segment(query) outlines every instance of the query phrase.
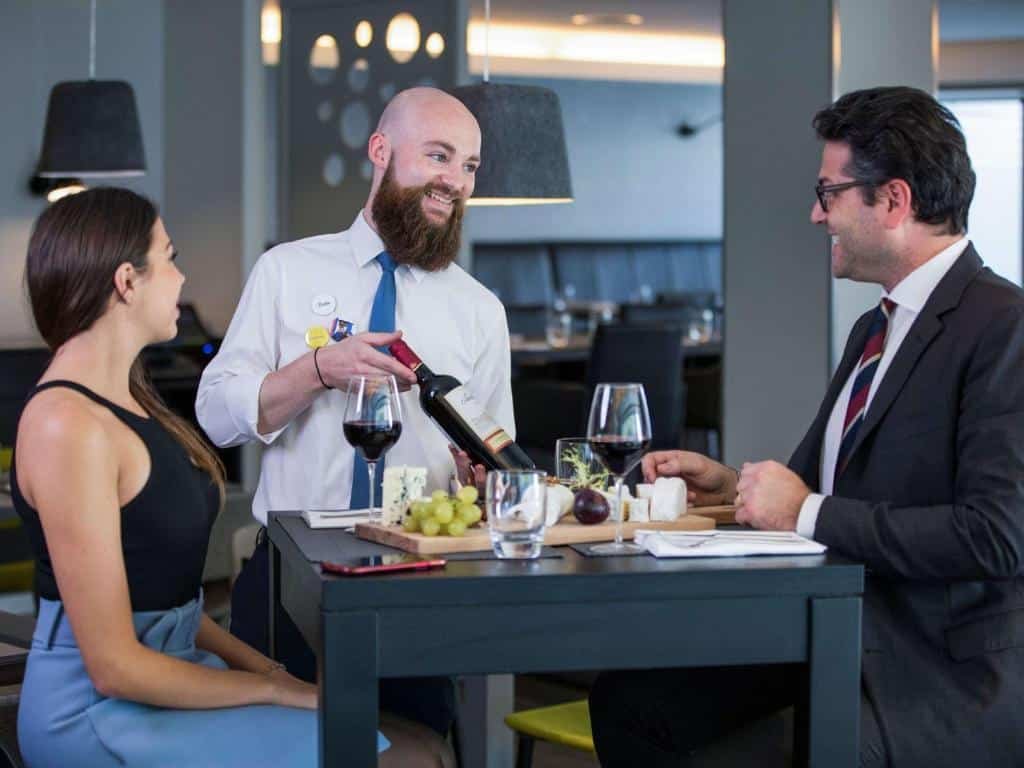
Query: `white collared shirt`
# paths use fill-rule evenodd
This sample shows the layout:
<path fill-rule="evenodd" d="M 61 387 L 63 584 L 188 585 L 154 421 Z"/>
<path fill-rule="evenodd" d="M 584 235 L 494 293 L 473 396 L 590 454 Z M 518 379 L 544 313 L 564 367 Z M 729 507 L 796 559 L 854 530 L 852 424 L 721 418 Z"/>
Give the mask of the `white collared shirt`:
<path fill-rule="evenodd" d="M 865 408 L 865 418 L 878 388 L 917 316 L 939 283 L 967 247 L 970 241 L 964 237 L 942 251 L 909 274 L 888 293 L 883 292 L 882 297 L 891 299 L 897 305 L 889 320 L 889 327 L 882 356 L 871 383 Z M 796 530 L 802 536 L 812 539 L 820 509 L 825 497 L 832 494 L 835 469 L 846 411 L 857 370 L 855 366 L 835 402 L 827 424 L 820 459 L 820 493 L 811 493 L 804 502 L 799 513 Z"/>
<path fill-rule="evenodd" d="M 353 451 L 342 432 L 346 394 L 337 390 L 325 391 L 281 430 L 263 436 L 258 433 L 259 392 L 265 376 L 309 352 L 304 334 L 314 324 L 329 329 L 335 317 L 355 323 L 354 332 L 367 331 L 374 296 L 382 273 L 376 257 L 385 247 L 361 211 L 349 230 L 282 244 L 265 253 L 253 268 L 220 349 L 202 374 L 196 404 L 197 419 L 214 444 L 225 447 L 257 440 L 264 444 L 259 481 L 253 503 L 253 515 L 265 524 L 267 510 L 348 509 L 352 482 Z M 437 273 L 401 265 L 396 271 L 396 326 L 410 346 L 435 373 L 449 374 L 459 379 L 498 423 L 514 438 L 515 430 L 511 391 L 509 338 L 505 311 L 497 297 L 455 264 Z M 429 419 L 418 402 L 418 386 L 401 395 L 403 430 L 399 440 L 386 455 L 387 465 L 425 466 L 428 470 L 428 489 L 446 488 L 454 466 L 445 436 Z"/>

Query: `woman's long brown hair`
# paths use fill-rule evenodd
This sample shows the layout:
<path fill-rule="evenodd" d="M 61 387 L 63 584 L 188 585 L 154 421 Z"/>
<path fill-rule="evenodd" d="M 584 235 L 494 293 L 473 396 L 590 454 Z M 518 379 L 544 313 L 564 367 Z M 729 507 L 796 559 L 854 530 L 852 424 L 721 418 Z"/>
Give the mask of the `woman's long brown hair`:
<path fill-rule="evenodd" d="M 46 209 L 37 219 L 29 243 L 25 277 L 35 322 L 48 347 L 54 351 L 74 336 L 90 328 L 107 309 L 113 292 L 113 278 L 118 267 L 128 261 L 139 274 L 146 272 L 153 228 L 158 216 L 156 206 L 149 200 L 126 189 L 101 187 L 63 198 Z M 131 366 L 129 386 L 132 397 L 183 446 L 192 462 L 210 475 L 224 499 L 224 467 L 218 456 L 193 426 L 170 410 L 156 391 L 145 370 L 140 356 Z"/>

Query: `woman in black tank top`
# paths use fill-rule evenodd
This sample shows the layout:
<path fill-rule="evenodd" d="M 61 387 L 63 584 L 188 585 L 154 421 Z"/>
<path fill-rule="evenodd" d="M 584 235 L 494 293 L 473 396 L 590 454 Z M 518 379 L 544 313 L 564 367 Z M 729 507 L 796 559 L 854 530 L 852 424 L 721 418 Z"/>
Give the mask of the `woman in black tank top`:
<path fill-rule="evenodd" d="M 210 529 L 223 496 L 223 471 L 215 455 L 189 425 L 166 409 L 146 379 L 137 355 L 145 345 L 174 338 L 182 276 L 174 264 L 175 252 L 152 203 L 126 190 L 99 188 L 57 201 L 38 218 L 30 242 L 26 274 L 35 322 L 55 356 L 22 413 L 12 467 L 12 494 L 36 550 L 40 613 L 25 676 L 19 713 L 19 742 L 29 768 L 63 765 L 92 766 L 125 765 L 316 766 L 316 690 L 222 629 L 202 612 L 201 576 Z"/>

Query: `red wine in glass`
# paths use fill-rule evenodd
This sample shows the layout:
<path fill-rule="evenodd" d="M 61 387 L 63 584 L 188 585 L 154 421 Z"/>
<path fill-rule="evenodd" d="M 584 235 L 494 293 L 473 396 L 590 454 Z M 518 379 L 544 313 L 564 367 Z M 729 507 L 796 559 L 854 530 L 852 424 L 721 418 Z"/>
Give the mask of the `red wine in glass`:
<path fill-rule="evenodd" d="M 615 476 L 623 476 L 630 472 L 642 458 L 649 446 L 650 440 L 639 440 L 623 437 L 604 435 L 592 438 L 590 442 L 593 451 L 600 459 L 606 468 Z"/>
<path fill-rule="evenodd" d="M 385 424 L 357 420 L 343 423 L 343 430 L 347 441 L 368 461 L 377 461 L 392 446 L 396 443 L 402 433 L 402 423 L 397 421 Z"/>
<path fill-rule="evenodd" d="M 599 383 L 595 389 L 589 417 L 587 433 L 592 451 L 615 478 L 616 511 L 615 542 L 594 546 L 591 551 L 597 554 L 626 554 L 642 550 L 637 544 L 623 542 L 622 513 L 622 487 L 625 474 L 634 468 L 641 459 L 651 440 L 650 416 L 643 385 L 638 383 Z"/>

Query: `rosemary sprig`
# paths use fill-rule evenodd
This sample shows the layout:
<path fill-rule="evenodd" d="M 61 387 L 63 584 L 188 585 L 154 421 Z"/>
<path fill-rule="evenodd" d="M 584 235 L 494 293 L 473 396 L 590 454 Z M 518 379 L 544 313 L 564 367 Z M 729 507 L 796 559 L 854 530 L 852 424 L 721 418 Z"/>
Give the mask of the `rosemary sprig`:
<path fill-rule="evenodd" d="M 562 461 L 566 462 L 573 468 L 573 476 L 569 484 L 570 489 L 575 492 L 583 488 L 591 488 L 597 490 L 604 490 L 608 484 L 609 474 L 607 470 L 597 471 L 592 471 L 592 462 L 587 461 L 579 447 L 574 446 L 565 450 L 562 454 Z"/>

